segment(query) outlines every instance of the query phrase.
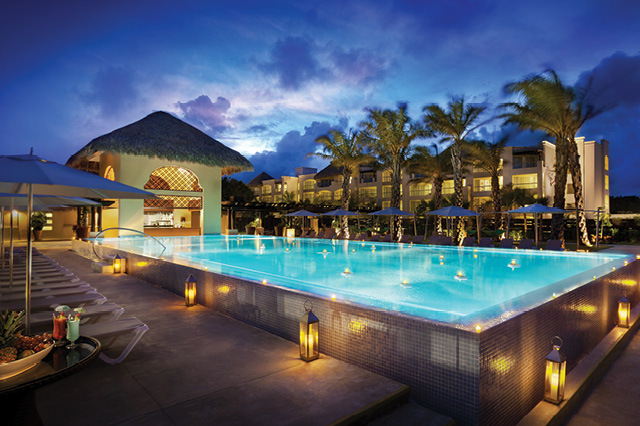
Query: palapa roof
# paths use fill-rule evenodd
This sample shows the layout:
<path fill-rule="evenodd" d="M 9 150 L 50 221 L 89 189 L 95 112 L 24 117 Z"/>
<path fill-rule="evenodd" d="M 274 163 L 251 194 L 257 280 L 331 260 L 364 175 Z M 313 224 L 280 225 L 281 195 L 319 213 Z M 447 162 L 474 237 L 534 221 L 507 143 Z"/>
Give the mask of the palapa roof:
<path fill-rule="evenodd" d="M 323 169 L 314 176 L 314 179 L 330 178 L 331 177 L 337 176 L 342 174 L 343 168 L 344 167 L 337 167 L 330 164 L 328 166 Z"/>
<path fill-rule="evenodd" d="M 153 113 L 138 121 L 94 139 L 68 159 L 67 166 L 78 167 L 84 164 L 98 152 L 140 155 L 172 161 L 197 163 L 210 166 L 221 167 L 224 175 L 244 171 L 252 171 L 254 166 L 240 153 L 224 145 L 196 128 L 165 112 L 160 111 Z"/>
<path fill-rule="evenodd" d="M 247 186 L 252 187 L 260 186 L 262 185 L 262 181 L 275 179 L 269 175 L 265 172 L 262 172 L 253 179 L 247 184 Z"/>

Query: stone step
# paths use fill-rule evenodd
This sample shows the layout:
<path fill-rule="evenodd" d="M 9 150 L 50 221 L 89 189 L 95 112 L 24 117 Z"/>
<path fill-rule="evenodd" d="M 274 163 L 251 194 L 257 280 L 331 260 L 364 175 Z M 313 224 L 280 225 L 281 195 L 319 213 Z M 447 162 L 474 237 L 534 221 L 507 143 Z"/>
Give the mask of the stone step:
<path fill-rule="evenodd" d="M 91 266 L 93 271 L 94 272 L 104 274 L 113 274 L 113 268 L 112 264 L 101 261 L 94 261 Z"/>

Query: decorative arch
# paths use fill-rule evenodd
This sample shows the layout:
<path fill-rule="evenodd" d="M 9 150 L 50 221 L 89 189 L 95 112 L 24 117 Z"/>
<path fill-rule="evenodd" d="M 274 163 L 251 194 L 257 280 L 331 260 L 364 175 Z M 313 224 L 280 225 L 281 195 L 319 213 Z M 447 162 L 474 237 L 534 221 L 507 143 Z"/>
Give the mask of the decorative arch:
<path fill-rule="evenodd" d="M 151 174 L 148 181 L 143 188 L 148 189 L 182 191 L 199 192 L 203 192 L 203 190 L 199 183 L 197 175 L 190 170 L 183 167 L 175 166 L 166 166 L 155 169 Z"/>

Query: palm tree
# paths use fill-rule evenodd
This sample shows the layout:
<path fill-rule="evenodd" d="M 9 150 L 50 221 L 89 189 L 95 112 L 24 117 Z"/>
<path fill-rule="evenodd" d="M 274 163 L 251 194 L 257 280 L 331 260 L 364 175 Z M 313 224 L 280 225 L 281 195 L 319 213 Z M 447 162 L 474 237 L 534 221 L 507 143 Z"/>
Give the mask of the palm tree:
<path fill-rule="evenodd" d="M 554 194 L 554 206 L 565 209 L 565 195 L 567 171 L 571 173 L 582 243 L 590 246 L 585 214 L 581 172 L 578 149 L 575 140 L 578 131 L 586 121 L 600 112 L 587 105 L 585 101 L 589 86 L 580 91 L 563 85 L 555 71 L 549 70 L 541 74 L 527 77 L 521 81 L 508 84 L 504 87 L 507 93 L 521 95 L 521 101 L 505 103 L 501 107 L 509 111 L 501 116 L 506 119 L 506 123 L 515 123 L 521 129 L 542 131 L 555 138 L 556 148 Z M 554 237 L 564 239 L 564 218 L 560 215 L 554 215 L 553 225 Z"/>
<path fill-rule="evenodd" d="M 342 168 L 342 209 L 349 210 L 350 190 L 351 178 L 356 167 L 363 164 L 371 162 L 371 157 L 363 151 L 363 135 L 359 132 L 350 132 L 346 134 L 338 130 L 330 130 L 329 134 L 318 137 L 315 142 L 322 145 L 322 152 L 317 152 L 310 154 L 329 160 L 334 167 Z M 348 218 L 344 216 L 341 224 L 342 234 L 348 236 Z"/>
<path fill-rule="evenodd" d="M 425 106 L 423 110 L 425 111 L 424 119 L 426 126 L 436 134 L 443 137 L 442 142 L 452 142 L 451 147 L 451 160 L 454 177 L 454 196 L 455 206 L 463 207 L 463 174 L 462 153 L 463 145 L 470 133 L 485 123 L 478 123 L 479 116 L 486 110 L 486 107 L 476 106 L 470 104 L 466 104 L 463 97 L 457 98 L 453 97 L 448 104 L 448 110 L 444 111 L 439 105 L 435 104 Z M 454 240 L 459 240 L 459 229 L 463 222 L 456 219 L 454 229 Z"/>
<path fill-rule="evenodd" d="M 503 167 L 502 154 L 505 146 L 508 140 L 508 136 L 504 136 L 496 142 L 492 143 L 480 140 L 472 142 L 468 144 L 468 151 L 471 157 L 473 166 L 481 169 L 489 174 L 491 179 L 491 189 L 492 193 L 493 209 L 495 213 L 495 230 L 503 228 L 503 217 L 501 213 L 501 196 L 499 180 Z"/>
<path fill-rule="evenodd" d="M 407 114 L 407 103 L 398 103 L 396 110 L 383 110 L 375 108 L 367 109 L 369 116 L 361 124 L 366 135 L 367 145 L 382 167 L 389 170 L 391 174 L 391 207 L 400 208 L 402 170 L 407 163 L 412 151 L 411 143 L 414 139 L 426 136 L 423 127 L 417 123 L 413 122 Z M 391 233 L 395 233 L 395 239 L 401 238 L 400 217 L 393 216 Z"/>
<path fill-rule="evenodd" d="M 442 189 L 443 183 L 447 175 L 451 173 L 451 161 L 444 155 L 439 154 L 437 144 L 432 144 L 432 148 L 436 151 L 434 156 L 428 147 L 422 146 L 415 147 L 413 155 L 410 158 L 408 163 L 407 170 L 412 173 L 422 174 L 425 177 L 414 178 L 410 182 L 421 183 L 431 183 L 433 187 L 431 200 L 433 201 L 434 210 L 439 210 L 442 206 Z M 442 232 L 441 221 L 438 215 L 436 222 L 436 226 L 437 232 Z"/>

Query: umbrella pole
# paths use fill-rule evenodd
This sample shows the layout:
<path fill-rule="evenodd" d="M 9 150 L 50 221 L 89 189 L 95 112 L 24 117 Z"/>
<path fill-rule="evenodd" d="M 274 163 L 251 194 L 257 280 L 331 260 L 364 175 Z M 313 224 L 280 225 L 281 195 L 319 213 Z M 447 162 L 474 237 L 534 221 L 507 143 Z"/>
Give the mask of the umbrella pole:
<path fill-rule="evenodd" d="M 4 210 L 4 206 L 3 206 L 1 207 L 0 208 L 0 219 L 2 222 L 2 236 L 1 249 L 2 265 L 2 269 L 4 269 L 5 265 L 5 229 Z"/>
<path fill-rule="evenodd" d="M 476 216 L 477 234 L 477 238 L 479 244 L 480 232 L 480 215 Z"/>
<path fill-rule="evenodd" d="M 534 214 L 535 222 L 535 238 L 536 248 L 538 244 L 538 214 Z"/>
<path fill-rule="evenodd" d="M 596 230 L 596 241 L 595 239 L 596 244 L 596 248 L 600 247 L 599 246 L 600 226 L 600 207 L 598 207 L 597 211 Z M 3 259 L 3 268 L 4 266 L 4 257 Z M 4 222 L 3 225 L 4 227 Z M 4 237 L 4 232 L 3 235 Z"/>
<path fill-rule="evenodd" d="M 25 300 L 25 334 L 30 335 L 30 324 L 31 302 L 31 283 L 32 261 L 32 244 L 31 233 L 33 201 L 33 184 L 28 184 L 28 208 L 27 215 L 28 213 L 27 245 L 27 264 L 26 277 Z"/>
<path fill-rule="evenodd" d="M 510 214 L 508 214 L 507 224 L 506 233 L 506 238 L 509 238 L 510 221 Z"/>
<path fill-rule="evenodd" d="M 358 229 L 358 233 L 361 234 L 360 219 L 359 210 L 358 212 L 357 221 Z"/>
<path fill-rule="evenodd" d="M 417 228 L 416 219 L 416 215 L 414 215 L 414 236 L 418 235 L 417 234 Z"/>
<path fill-rule="evenodd" d="M 426 220 L 425 227 L 424 237 L 425 241 L 427 239 L 428 225 L 429 219 L 429 215 L 427 214 L 426 213 L 426 217 L 425 222 Z"/>
<path fill-rule="evenodd" d="M 10 248 L 9 253 L 10 275 L 10 287 L 12 287 L 13 281 L 14 254 L 13 249 L 13 228 L 14 204 L 14 200 L 15 199 L 11 198 L 10 207 Z"/>

